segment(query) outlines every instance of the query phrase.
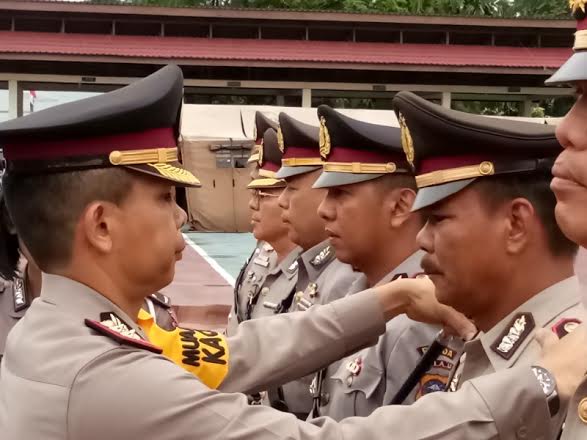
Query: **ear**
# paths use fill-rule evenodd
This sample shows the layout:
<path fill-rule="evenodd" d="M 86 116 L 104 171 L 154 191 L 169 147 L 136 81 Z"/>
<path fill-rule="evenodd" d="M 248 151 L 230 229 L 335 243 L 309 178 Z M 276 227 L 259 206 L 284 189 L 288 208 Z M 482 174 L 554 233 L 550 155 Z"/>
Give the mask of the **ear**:
<path fill-rule="evenodd" d="M 516 198 L 508 203 L 504 208 L 507 210 L 506 251 L 511 254 L 520 254 L 529 244 L 534 235 L 533 231 L 536 225 L 536 218 L 534 206 L 527 199 L 521 198 Z"/>
<path fill-rule="evenodd" d="M 85 239 L 89 246 L 98 252 L 105 254 L 111 252 L 113 248 L 113 234 L 119 221 L 119 210 L 117 206 L 109 202 L 97 201 L 88 205 L 81 216 L 80 223 L 80 229 Z"/>
<path fill-rule="evenodd" d="M 416 196 L 416 192 L 408 188 L 398 188 L 390 193 L 391 200 L 390 205 L 391 209 L 390 216 L 390 223 L 392 227 L 397 228 L 402 226 L 409 218 L 411 214 L 411 210 Z"/>

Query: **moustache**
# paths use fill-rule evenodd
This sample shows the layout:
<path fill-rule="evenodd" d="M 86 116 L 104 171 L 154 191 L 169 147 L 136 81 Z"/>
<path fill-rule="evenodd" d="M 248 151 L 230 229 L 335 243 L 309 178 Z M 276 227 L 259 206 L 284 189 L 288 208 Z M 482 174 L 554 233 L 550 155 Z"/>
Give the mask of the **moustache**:
<path fill-rule="evenodd" d="M 421 262 L 421 266 L 422 268 L 426 274 L 437 274 L 441 272 L 436 264 L 433 263 L 429 257 L 424 257 Z"/>

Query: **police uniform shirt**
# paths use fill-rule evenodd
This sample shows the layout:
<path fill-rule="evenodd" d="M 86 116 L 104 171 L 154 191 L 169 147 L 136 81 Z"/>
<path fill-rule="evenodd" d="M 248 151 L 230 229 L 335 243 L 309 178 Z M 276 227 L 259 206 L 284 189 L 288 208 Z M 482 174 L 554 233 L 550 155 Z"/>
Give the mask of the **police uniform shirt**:
<path fill-rule="evenodd" d="M 241 270 L 235 282 L 234 297 L 233 305 L 228 319 L 227 334 L 234 334 L 239 323 L 248 319 L 248 313 L 249 301 L 254 301 L 259 293 L 267 275 L 273 268 L 277 267 L 277 255 L 272 247 L 267 243 L 262 241 L 258 243 L 250 257 Z"/>
<path fill-rule="evenodd" d="M 330 244 L 329 240 L 325 240 L 301 254 L 299 261 L 299 271 L 297 287 L 298 291 L 292 304 L 293 310 L 306 310 L 314 304 L 325 304 L 345 296 L 353 282 L 359 277 L 360 273 L 354 271 L 350 265 L 343 263 L 336 259 L 334 248 Z"/>
<path fill-rule="evenodd" d="M 540 348 L 534 337 L 536 330 L 542 328 L 550 329 L 560 338 L 570 332 L 584 320 L 585 312 L 581 302 L 581 294 L 579 282 L 576 277 L 571 277 L 544 290 L 516 309 L 486 333 L 480 333 L 476 339 L 465 344 L 464 355 L 450 386 L 453 391 L 469 380 L 518 365 L 532 366 L 540 357 Z M 552 421 L 550 438 L 556 438 L 566 415 L 560 411 Z"/>
<path fill-rule="evenodd" d="M 568 411 L 562 434 L 561 440 L 581 440 L 587 438 L 587 379 L 585 379 L 578 388 L 569 404 Z"/>
<path fill-rule="evenodd" d="M 22 277 L 16 276 L 13 280 L 9 281 L 0 278 L 0 362 L 5 349 L 5 344 L 8 334 L 13 327 L 24 315 L 30 305 L 31 299 L 27 294 Z"/>
<path fill-rule="evenodd" d="M 252 310 L 251 319 L 253 319 L 270 316 L 288 311 L 284 304 L 287 303 L 287 299 L 295 290 L 298 274 L 298 259 L 302 248 L 296 247 L 276 266 L 270 270 L 260 288 L 258 293 L 259 297 L 255 307 Z"/>
<path fill-rule="evenodd" d="M 292 311 L 305 311 L 314 304 L 326 304 L 343 297 L 352 283 L 360 275 L 353 271 L 351 266 L 340 262 L 335 257 L 334 250 L 327 239 L 300 255 L 298 262 L 298 272 L 297 292 L 291 307 Z M 312 374 L 281 386 L 279 392 L 283 394 L 284 401 L 289 411 L 295 413 L 301 418 L 306 418 L 312 408 L 313 399 L 309 391 L 314 375 Z M 280 397 L 275 389 L 270 389 L 265 403 L 273 404 Z"/>
<path fill-rule="evenodd" d="M 319 414 L 338 420 L 354 416 L 367 416 L 380 407 L 390 402 L 417 364 L 423 353 L 439 331 L 437 327 L 412 321 L 406 315 L 401 315 L 388 322 L 385 333 L 379 339 L 377 344 L 345 358 L 330 365 L 323 375 L 323 381 L 317 374 L 314 385 L 319 389 L 314 390 Z M 404 402 L 409 405 L 422 396 L 435 391 L 442 391 L 447 383 L 451 371 L 462 347 L 462 343 L 455 340 L 443 353 Z M 419 251 L 409 257 L 381 280 L 378 285 L 384 284 L 399 278 L 413 278 L 423 272 L 420 263 L 424 253 Z M 361 275 L 352 286 L 348 294 L 354 294 L 368 288 L 365 275 Z"/>
<path fill-rule="evenodd" d="M 352 438 L 381 440 L 447 438 L 514 439 L 516 431 L 525 426 L 529 438 L 536 438 L 545 430 L 548 413 L 541 388 L 530 370 L 517 368 L 468 382 L 459 393 L 436 393 L 408 406 L 380 408 L 367 419 L 352 418 L 339 425 L 327 417 L 308 423 L 296 420 L 294 416 L 262 406 L 249 406 L 244 395 L 217 392 L 207 388 L 195 377 L 151 350 L 140 328 L 114 304 L 86 286 L 60 276 L 44 275 L 42 293 L 9 336 L 5 358 L 0 371 L 0 430 L 3 440 L 87 440 L 151 438 L 219 440 L 229 438 L 330 440 Z M 221 388 L 224 392 L 249 391 L 306 373 L 373 342 L 384 329 L 379 302 L 371 292 L 364 292 L 323 307 L 316 307 L 305 313 L 284 314 L 270 319 L 249 321 L 242 324 L 234 338 L 229 338 L 230 371 Z M 128 327 L 124 334 L 137 336 L 117 340 L 90 327 L 85 319 L 97 322 L 104 312 L 115 313 Z M 289 332 L 296 333 L 305 344 L 284 340 L 281 336 Z M 258 355 L 267 361 L 259 364 Z M 517 412 L 512 416 L 510 408 L 515 407 Z"/>

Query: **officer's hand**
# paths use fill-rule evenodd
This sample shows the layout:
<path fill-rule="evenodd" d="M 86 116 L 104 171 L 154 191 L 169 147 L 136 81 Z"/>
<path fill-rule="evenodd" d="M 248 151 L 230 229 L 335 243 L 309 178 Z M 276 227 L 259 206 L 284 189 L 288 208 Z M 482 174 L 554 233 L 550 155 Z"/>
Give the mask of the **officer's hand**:
<path fill-rule="evenodd" d="M 584 379 L 587 372 L 587 332 L 584 325 L 580 325 L 571 333 L 559 340 L 555 334 L 550 331 L 541 328 L 536 335 L 536 339 L 542 347 L 542 357 L 538 364 L 544 367 L 555 377 L 557 385 L 557 391 L 562 402 L 568 401 L 572 396 L 577 388 Z"/>
<path fill-rule="evenodd" d="M 385 285 L 380 286 L 375 289 L 382 303 L 385 319 L 389 320 L 403 313 L 407 314 L 411 319 L 422 322 L 439 325 L 447 329 L 449 333 L 458 335 L 468 340 L 476 333 L 475 327 L 464 315 L 449 307 L 439 303 L 436 297 L 434 285 L 427 277 L 413 279 L 399 279 Z"/>

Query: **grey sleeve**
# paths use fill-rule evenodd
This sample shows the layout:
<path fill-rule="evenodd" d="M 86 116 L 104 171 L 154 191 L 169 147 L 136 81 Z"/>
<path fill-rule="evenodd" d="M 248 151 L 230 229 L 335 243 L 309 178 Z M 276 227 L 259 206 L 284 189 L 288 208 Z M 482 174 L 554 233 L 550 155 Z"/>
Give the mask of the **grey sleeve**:
<path fill-rule="evenodd" d="M 357 439 L 365 440 L 498 439 L 513 440 L 524 434 L 529 438 L 539 438 L 548 427 L 548 409 L 541 390 L 529 368 L 518 367 L 467 382 L 457 393 L 435 393 L 427 396 L 410 406 L 390 406 L 380 408 L 367 418 L 348 418 L 339 424 L 328 418 L 320 418 L 309 423 L 298 420 L 293 415 L 277 411 L 269 407 L 248 405 L 245 395 L 224 393 L 208 389 L 194 377 L 162 357 L 122 347 L 105 353 L 82 369 L 72 385 L 66 416 L 69 440 L 122 440 L 143 438 L 174 440 L 222 440 L 239 439 L 272 440 L 282 439 L 301 440 L 324 440 Z"/>
<path fill-rule="evenodd" d="M 379 301 L 372 291 L 368 290 L 327 305 L 314 307 L 305 312 L 297 312 L 247 321 L 238 326 L 237 333 L 228 339 L 229 355 L 229 373 L 219 388 L 221 391 L 236 392 L 252 392 L 288 382 L 314 372 L 330 363 L 362 348 L 376 343 L 378 336 L 385 331 L 385 323 Z"/>

